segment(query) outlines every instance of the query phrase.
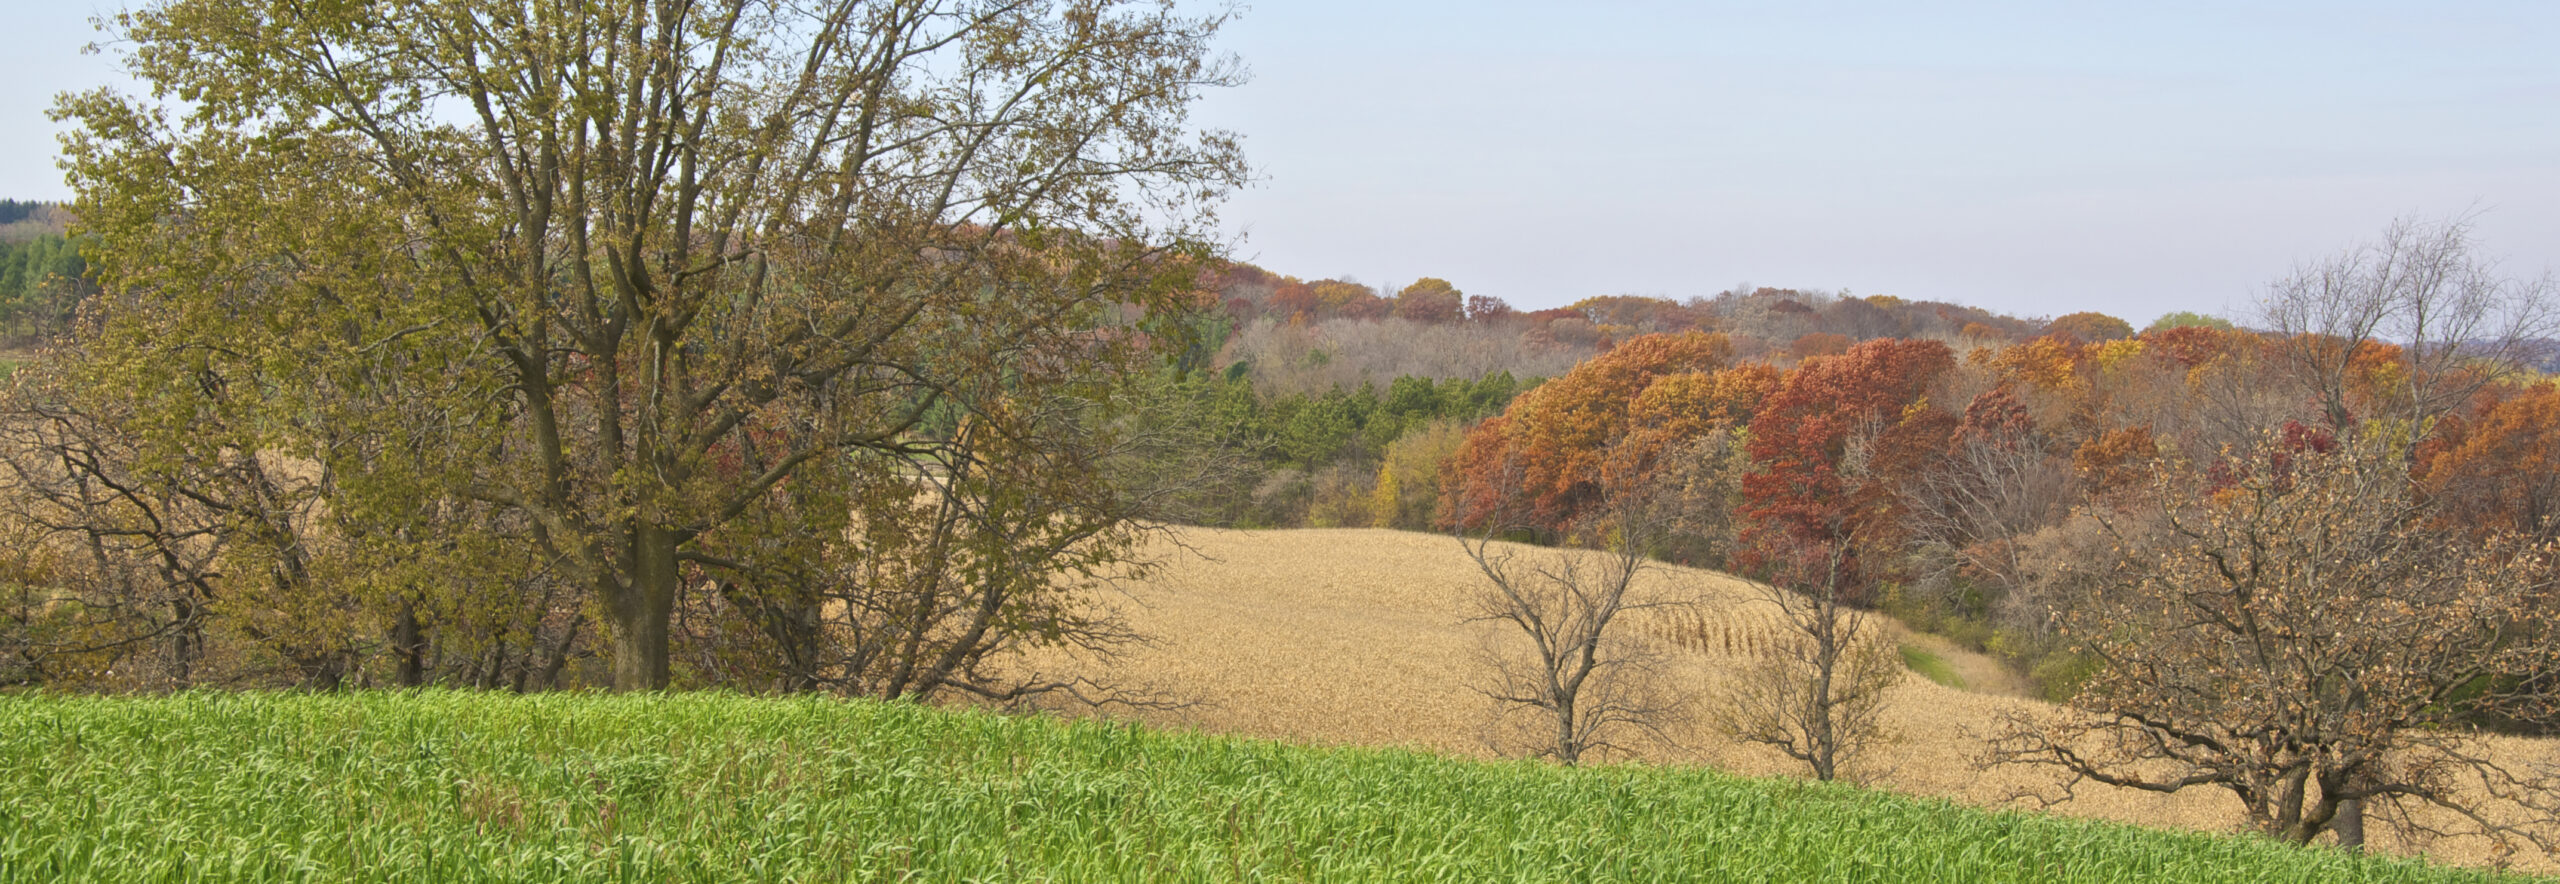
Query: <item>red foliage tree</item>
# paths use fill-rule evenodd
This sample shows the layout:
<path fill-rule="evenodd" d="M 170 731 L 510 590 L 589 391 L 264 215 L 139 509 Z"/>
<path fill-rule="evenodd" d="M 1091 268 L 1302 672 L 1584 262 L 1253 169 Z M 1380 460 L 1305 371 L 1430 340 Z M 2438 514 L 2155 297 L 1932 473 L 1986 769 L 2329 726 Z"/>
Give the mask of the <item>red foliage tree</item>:
<path fill-rule="evenodd" d="M 1273 291 L 1266 304 L 1266 313 L 1283 320 L 1312 321 L 1322 316 L 1324 307 L 1317 297 L 1313 287 L 1292 277 L 1280 283 Z"/>
<path fill-rule="evenodd" d="M 1474 322 L 1492 322 L 1506 320 L 1519 315 L 1516 309 L 1499 297 L 1480 295 L 1471 295 L 1466 298 L 1465 316 L 1467 320 Z"/>
<path fill-rule="evenodd" d="M 1846 352 L 1853 342 L 1848 336 L 1829 332 L 1815 332 L 1802 335 L 1789 345 L 1788 352 L 1799 359 L 1836 355 Z"/>
<path fill-rule="evenodd" d="M 2197 325 L 2161 329 L 2145 333 L 2141 338 L 2148 348 L 2166 355 L 2186 367 L 2195 368 L 2221 355 L 2249 347 L 2264 346 L 2256 334 L 2250 332 Z"/>
<path fill-rule="evenodd" d="M 1944 451 L 1957 424 L 1955 417 L 1927 404 L 1927 392 L 1956 363 L 1950 349 L 1936 341 L 1881 339 L 1859 343 L 1841 355 L 1808 361 L 1790 373 L 1752 418 L 1747 452 L 1760 467 L 1743 478 L 1744 512 L 1753 522 L 1744 532 L 1740 561 L 1747 569 L 1775 564 L 1790 549 L 1882 541 L 1891 520 L 1891 488 L 1896 479 L 1923 468 L 1934 453 Z M 1855 594 L 1865 584 L 1852 554 L 1843 565 L 1845 585 Z"/>

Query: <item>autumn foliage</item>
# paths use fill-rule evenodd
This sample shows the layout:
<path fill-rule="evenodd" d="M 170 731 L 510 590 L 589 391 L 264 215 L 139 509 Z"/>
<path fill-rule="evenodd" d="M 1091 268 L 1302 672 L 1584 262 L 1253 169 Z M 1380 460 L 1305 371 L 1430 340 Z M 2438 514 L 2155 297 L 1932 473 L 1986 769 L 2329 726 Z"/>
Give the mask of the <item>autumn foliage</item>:
<path fill-rule="evenodd" d="M 1891 515 L 1893 483 L 1923 467 L 1954 431 L 1956 420 L 1927 401 L 1934 382 L 1956 364 L 1951 350 L 1938 342 L 1881 339 L 1860 343 L 1839 356 L 1810 361 L 1789 374 L 1751 421 L 1748 453 L 1759 468 L 1743 478 L 1744 512 L 1756 523 L 1744 532 L 1744 563 L 1775 564 L 1784 549 L 1879 540 L 1890 529 L 1880 520 Z M 1845 564 L 1847 585 L 1857 585 L 1858 562 Z"/>
<path fill-rule="evenodd" d="M 1608 465 L 1616 445 L 1641 428 L 1633 422 L 1637 414 L 1659 419 L 1685 410 L 1676 403 L 1726 411 L 1746 407 L 1763 369 L 1719 382 L 1711 372 L 1724 366 L 1730 355 L 1729 343 L 1719 334 L 1690 332 L 1636 337 L 1519 397 L 1502 418 L 1479 425 L 1447 466 L 1443 487 L 1453 489 L 1443 520 L 1473 529 L 1478 514 L 1494 512 L 1494 501 L 1516 492 L 1525 502 L 1531 524 L 1543 530 L 1567 532 L 1600 497 L 1608 482 L 1635 482 L 1638 477 L 1613 475 Z"/>

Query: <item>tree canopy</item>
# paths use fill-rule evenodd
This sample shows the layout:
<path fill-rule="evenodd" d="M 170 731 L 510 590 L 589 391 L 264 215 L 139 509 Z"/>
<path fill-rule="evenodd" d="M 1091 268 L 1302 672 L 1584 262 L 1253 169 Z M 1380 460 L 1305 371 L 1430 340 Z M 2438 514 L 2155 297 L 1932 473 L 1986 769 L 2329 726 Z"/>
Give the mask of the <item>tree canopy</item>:
<path fill-rule="evenodd" d="M 372 521 L 362 536 L 415 536 L 419 513 L 470 505 L 508 514 L 494 529 L 555 565 L 603 617 L 619 689 L 669 684 L 668 629 L 680 587 L 710 583 L 780 587 L 780 574 L 941 494 L 949 534 L 873 539 L 903 549 L 970 547 L 962 565 L 1040 584 L 1059 568 L 1096 566 L 1081 554 L 1026 559 L 1010 535 L 985 520 L 1117 512 L 1092 481 L 1099 379 L 1164 342 L 1148 318 L 1191 307 L 1214 204 L 1246 174 L 1234 137 L 1191 128 L 1185 114 L 1198 91 L 1237 80 L 1208 42 L 1223 21 L 1151 3 L 948 0 L 587 4 L 549 0 L 328 3 L 168 0 L 116 18 L 129 67 L 154 95 L 67 95 L 67 161 L 111 301 L 106 327 L 77 367 L 86 388 L 135 391 L 138 434 L 182 434 L 207 395 L 243 412 L 239 437 L 195 452 L 216 459 L 262 452 L 308 461 L 336 512 Z M 853 564 L 791 585 L 864 580 Z M 980 627 L 1039 620 L 990 610 Z M 1067 520 L 1109 535 L 1126 522 Z"/>

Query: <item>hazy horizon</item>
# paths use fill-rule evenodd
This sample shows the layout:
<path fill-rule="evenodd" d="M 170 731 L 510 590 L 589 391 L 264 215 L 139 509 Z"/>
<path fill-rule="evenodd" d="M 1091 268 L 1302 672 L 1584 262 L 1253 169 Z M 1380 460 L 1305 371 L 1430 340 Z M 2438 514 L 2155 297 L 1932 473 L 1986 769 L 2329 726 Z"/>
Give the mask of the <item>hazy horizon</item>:
<path fill-rule="evenodd" d="M 1242 132 L 1259 180 L 1224 209 L 1238 257 L 1277 272 L 1395 286 L 1427 275 L 1534 310 L 1597 295 L 1707 296 L 1741 283 L 1959 302 L 2023 316 L 2099 310 L 2139 324 L 2176 309 L 2237 316 L 2268 280 L 2377 234 L 2395 217 L 2472 216 L 2480 243 L 2514 276 L 2538 276 L 2560 265 L 2560 112 L 2560 3 L 2150 3 L 2111 8 L 2015 3 L 1934 4 L 1927 12 L 1883 2 L 1585 4 L 1570 11 L 1518 2 L 1365 4 L 1300 0 L 1247 9 L 1220 38 L 1256 75 L 1203 101 L 1196 122 Z M 45 114 L 55 93 L 123 82 L 109 57 L 76 53 L 97 38 L 84 19 L 121 6 L 77 2 L 29 8 L 11 72 L 25 91 L 0 100 L 0 198 L 66 199 Z"/>

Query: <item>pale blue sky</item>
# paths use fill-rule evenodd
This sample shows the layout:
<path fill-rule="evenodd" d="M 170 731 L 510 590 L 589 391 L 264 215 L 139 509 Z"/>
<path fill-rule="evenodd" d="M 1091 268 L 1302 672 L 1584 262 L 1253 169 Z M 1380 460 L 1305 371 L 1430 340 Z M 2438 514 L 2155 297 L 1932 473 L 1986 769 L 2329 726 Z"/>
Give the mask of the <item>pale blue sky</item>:
<path fill-rule="evenodd" d="M 2396 215 L 2476 213 L 2479 237 L 2518 276 L 2560 265 L 2560 2 L 1911 3 L 1424 2 L 1264 0 L 1230 25 L 1223 42 L 1256 73 L 1252 84 L 1210 97 L 1200 120 L 1241 131 L 1263 180 L 1225 208 L 1244 257 L 1278 272 L 1397 284 L 1428 274 L 1532 308 L 1599 294 L 1700 295 L 1743 282 L 1949 300 L 2034 316 L 2097 308 L 2140 324 L 2169 309 L 2232 312 L 2290 267 L 2377 232 Z M 16 1 L 10 94 L 0 97 L 0 197 L 64 197 L 44 109 L 54 91 L 106 81 L 111 65 L 71 50 L 94 37 L 82 19 L 115 3 Z"/>

